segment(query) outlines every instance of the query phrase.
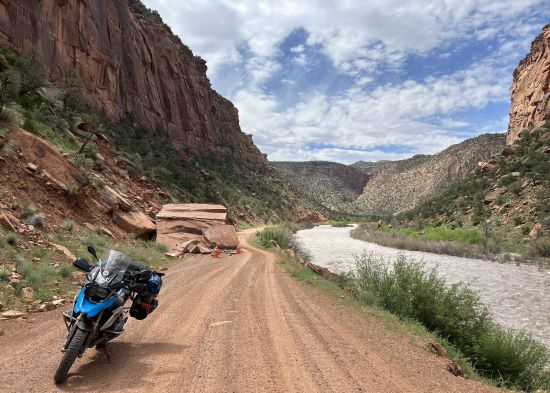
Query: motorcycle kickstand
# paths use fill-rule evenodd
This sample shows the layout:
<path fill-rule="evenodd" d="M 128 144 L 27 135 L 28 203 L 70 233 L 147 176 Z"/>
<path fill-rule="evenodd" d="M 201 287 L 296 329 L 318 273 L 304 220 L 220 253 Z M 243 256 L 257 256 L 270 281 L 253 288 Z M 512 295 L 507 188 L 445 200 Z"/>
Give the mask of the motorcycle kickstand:
<path fill-rule="evenodd" d="M 109 363 L 111 362 L 111 359 L 109 354 L 107 350 L 107 346 L 105 343 L 102 347 L 105 354 Z"/>

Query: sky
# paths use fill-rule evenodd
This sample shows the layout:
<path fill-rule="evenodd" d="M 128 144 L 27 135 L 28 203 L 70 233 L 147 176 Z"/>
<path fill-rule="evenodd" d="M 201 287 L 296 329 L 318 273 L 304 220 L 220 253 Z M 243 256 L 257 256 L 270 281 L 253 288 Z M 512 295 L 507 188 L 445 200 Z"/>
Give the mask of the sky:
<path fill-rule="evenodd" d="M 207 61 L 209 77 L 214 89 L 232 101 L 238 109 L 242 131 L 253 135 L 254 142 L 273 161 L 325 160 L 346 163 L 406 158 L 418 154 L 433 154 L 465 139 L 487 132 L 505 132 L 507 128 L 512 73 L 519 61 L 528 53 L 531 43 L 550 19 L 548 0 L 346 0 L 335 1 L 299 0 L 142 0 L 149 8 L 156 9 L 171 28 L 194 53 Z"/>

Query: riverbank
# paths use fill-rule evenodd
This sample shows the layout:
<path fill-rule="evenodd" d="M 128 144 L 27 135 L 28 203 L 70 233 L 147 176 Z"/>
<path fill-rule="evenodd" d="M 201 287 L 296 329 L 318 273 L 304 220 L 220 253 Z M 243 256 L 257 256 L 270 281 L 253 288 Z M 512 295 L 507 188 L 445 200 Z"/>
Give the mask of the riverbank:
<path fill-rule="evenodd" d="M 402 288 L 406 293 L 420 296 L 419 287 L 427 288 L 423 303 L 398 293 L 384 285 L 375 290 L 374 281 L 369 282 L 367 290 L 358 284 L 368 282 L 367 278 L 382 274 L 385 268 L 380 264 L 369 264 L 378 267 L 365 275 L 344 276 L 337 278 L 332 277 L 332 282 L 327 281 L 312 272 L 305 260 L 299 254 L 295 256 L 293 250 L 281 252 L 280 263 L 293 277 L 310 285 L 319 287 L 329 292 L 340 291 L 341 297 L 350 295 L 356 303 L 364 307 L 380 310 L 385 309 L 401 317 L 403 321 L 417 321 L 427 328 L 444 335 L 460 348 L 460 352 L 455 352 L 459 358 L 465 358 L 461 351 L 478 366 L 478 370 L 497 384 L 530 390 L 547 384 L 541 380 L 548 377 L 541 371 L 547 362 L 547 349 L 521 333 L 511 334 L 493 323 L 473 290 L 465 288 L 456 291 L 455 287 L 447 287 L 442 279 L 434 280 L 432 275 L 421 273 L 421 265 L 413 261 L 406 261 L 404 270 L 408 274 L 395 276 L 396 280 L 406 280 L 392 288 Z M 415 286 L 410 291 L 402 286 L 406 283 Z M 386 296 L 391 297 L 393 306 L 382 299 Z M 372 256 L 362 256 L 363 261 L 373 261 Z M 536 369 L 538 376 L 528 374 Z M 445 304 L 444 308 L 437 306 L 438 302 Z M 460 323 L 453 322 L 453 318 L 459 318 Z M 523 363 L 523 372 L 517 367 Z M 419 314 L 409 313 L 416 309 Z M 430 316 L 424 320 L 421 315 Z M 306 251 L 307 246 L 301 244 Z M 454 349 L 454 345 L 446 345 Z M 526 364 L 532 365 L 525 369 Z M 477 345 L 471 346 L 474 341 Z"/>
<path fill-rule="evenodd" d="M 469 227 L 461 228 L 433 227 L 413 228 L 400 226 L 396 227 L 370 223 L 365 223 L 357 226 L 350 234 L 353 238 L 393 248 L 412 251 L 418 251 L 462 257 L 480 259 L 488 259 L 500 262 L 516 262 L 536 264 L 542 268 L 550 268 L 550 260 L 547 256 L 546 246 L 549 240 L 544 238 L 537 239 L 525 238 L 513 232 L 507 231 L 497 231 L 489 227 L 485 228 Z"/>
<path fill-rule="evenodd" d="M 437 267 L 439 274 L 446 279 L 449 284 L 464 282 L 478 292 L 484 304 L 488 305 L 493 316 L 497 322 L 509 328 L 528 331 L 550 348 L 550 321 L 547 317 L 550 313 L 550 274 L 546 271 L 539 271 L 538 266 L 509 263 L 498 263 L 488 260 L 458 257 L 415 251 L 403 251 L 351 238 L 349 233 L 352 228 L 338 228 L 322 225 L 309 230 L 298 231 L 295 238 L 310 256 L 312 262 L 336 273 L 345 273 L 353 271 L 356 265 L 355 255 L 361 255 L 364 251 L 389 260 L 395 259 L 402 252 L 416 260 L 422 260 L 428 269 Z"/>

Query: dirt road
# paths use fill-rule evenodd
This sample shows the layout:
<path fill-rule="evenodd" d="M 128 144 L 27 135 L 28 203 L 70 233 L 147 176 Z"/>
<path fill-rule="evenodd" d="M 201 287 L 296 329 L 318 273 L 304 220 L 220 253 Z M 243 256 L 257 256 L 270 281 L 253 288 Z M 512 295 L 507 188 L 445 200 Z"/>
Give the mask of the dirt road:
<path fill-rule="evenodd" d="M 338 299 L 329 298 L 318 291 L 293 280 L 277 267 L 272 254 L 248 246 L 243 254 L 215 259 L 208 257 L 191 258 L 171 265 L 166 276 L 158 310 L 144 321 L 130 320 L 125 335 L 110 344 L 111 362 L 100 352 L 90 348 L 82 359 L 77 359 L 69 379 L 61 386 L 53 385 L 53 375 L 61 356 L 59 349 L 66 333 L 61 317 L 61 310 L 32 316 L 27 320 L 0 322 L 0 329 L 5 332 L 0 338 L 0 392 L 44 392 L 57 391 L 80 392 L 380 392 L 495 392 L 499 390 L 453 376 L 445 370 L 446 361 L 412 344 L 405 334 L 383 328 L 384 324 L 350 308 Z M 245 239 L 251 232 L 240 235 Z"/>

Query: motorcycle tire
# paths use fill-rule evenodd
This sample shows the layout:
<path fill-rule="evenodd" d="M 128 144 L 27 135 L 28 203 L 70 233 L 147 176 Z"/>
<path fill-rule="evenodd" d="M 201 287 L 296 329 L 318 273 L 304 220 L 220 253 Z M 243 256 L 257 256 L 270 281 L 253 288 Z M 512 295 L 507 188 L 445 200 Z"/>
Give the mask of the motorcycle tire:
<path fill-rule="evenodd" d="M 68 378 L 68 373 L 74 362 L 78 356 L 87 337 L 87 332 L 78 328 L 77 327 L 75 332 L 66 350 L 54 376 L 54 380 L 56 384 L 64 382 Z"/>

